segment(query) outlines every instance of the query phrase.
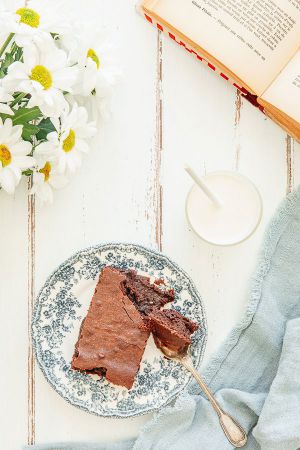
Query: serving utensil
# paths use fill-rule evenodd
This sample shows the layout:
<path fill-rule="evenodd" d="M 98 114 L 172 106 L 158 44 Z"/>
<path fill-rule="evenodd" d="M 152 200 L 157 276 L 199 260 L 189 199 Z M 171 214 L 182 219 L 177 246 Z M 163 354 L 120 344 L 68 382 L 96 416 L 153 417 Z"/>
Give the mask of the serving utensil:
<path fill-rule="evenodd" d="M 187 350 L 181 353 L 170 349 L 162 344 L 162 342 L 157 338 L 154 339 L 158 347 L 164 355 L 166 357 L 177 361 L 183 365 L 194 377 L 210 402 L 218 416 L 220 424 L 226 437 L 231 444 L 238 448 L 245 446 L 247 439 L 246 433 L 234 418 L 222 409 L 219 404 L 194 366 L 190 357 L 188 354 Z"/>

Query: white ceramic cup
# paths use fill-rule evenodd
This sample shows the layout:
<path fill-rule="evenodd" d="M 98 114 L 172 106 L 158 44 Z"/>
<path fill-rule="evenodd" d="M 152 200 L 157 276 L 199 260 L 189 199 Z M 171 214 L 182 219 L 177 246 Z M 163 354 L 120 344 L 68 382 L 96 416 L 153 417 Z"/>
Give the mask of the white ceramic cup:
<path fill-rule="evenodd" d="M 220 199 L 222 206 L 218 207 L 205 195 L 198 185 L 194 184 L 187 195 L 186 204 L 186 214 L 189 225 L 198 236 L 207 242 L 216 245 L 225 246 L 234 245 L 242 242 L 251 236 L 259 225 L 262 215 L 262 199 L 255 185 L 246 177 L 236 172 L 225 171 L 211 172 L 202 178 L 210 190 Z"/>

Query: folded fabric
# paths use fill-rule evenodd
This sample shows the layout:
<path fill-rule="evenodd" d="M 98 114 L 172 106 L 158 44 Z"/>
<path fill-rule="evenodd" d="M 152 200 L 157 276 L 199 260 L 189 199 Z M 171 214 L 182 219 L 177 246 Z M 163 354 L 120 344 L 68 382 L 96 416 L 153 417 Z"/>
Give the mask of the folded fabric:
<path fill-rule="evenodd" d="M 300 273 L 300 189 L 287 197 L 278 210 L 267 231 L 257 271 L 254 278 L 248 306 L 243 320 L 231 333 L 216 355 L 209 363 L 204 373 L 204 377 L 224 409 L 236 417 L 250 435 L 245 450 L 298 450 L 300 446 Z M 217 417 L 208 401 L 199 390 L 196 384 L 192 384 L 187 392 L 181 395 L 173 405 L 161 410 L 142 430 L 136 440 L 117 444 L 64 444 L 24 447 L 33 450 L 47 449 L 58 450 L 108 450 L 112 449 L 129 450 L 228 450 L 234 448 L 226 439 L 220 427 Z"/>
<path fill-rule="evenodd" d="M 279 367 L 275 378 L 271 386 L 270 391 L 263 406 L 258 423 L 253 432 L 254 437 L 260 444 L 262 450 L 292 450 L 300 448 L 300 317 L 289 321 L 287 324 Z"/>

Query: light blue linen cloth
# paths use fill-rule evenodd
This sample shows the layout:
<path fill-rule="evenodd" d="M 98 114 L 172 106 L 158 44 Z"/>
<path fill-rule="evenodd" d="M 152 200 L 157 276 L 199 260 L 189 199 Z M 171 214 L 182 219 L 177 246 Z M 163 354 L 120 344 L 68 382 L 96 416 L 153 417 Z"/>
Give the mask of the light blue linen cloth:
<path fill-rule="evenodd" d="M 245 450 L 300 450 L 300 188 L 286 198 L 280 207 L 267 230 L 256 274 L 253 280 L 249 303 L 243 320 L 231 333 L 216 355 L 211 360 L 204 373 L 205 378 L 221 405 L 239 421 L 250 435 Z M 234 448 L 224 436 L 212 407 L 194 383 L 187 392 L 181 395 L 173 405 L 163 409 L 144 427 L 135 441 L 113 444 L 66 444 L 40 445 L 24 448 L 34 450 L 48 449 L 55 450 L 201 450 L 228 450 Z"/>

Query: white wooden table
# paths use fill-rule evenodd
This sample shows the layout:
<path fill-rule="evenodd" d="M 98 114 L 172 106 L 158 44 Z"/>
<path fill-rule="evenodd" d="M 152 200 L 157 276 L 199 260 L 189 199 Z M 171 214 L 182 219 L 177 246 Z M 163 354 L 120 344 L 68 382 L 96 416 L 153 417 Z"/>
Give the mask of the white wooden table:
<path fill-rule="evenodd" d="M 125 420 L 103 419 L 86 413 L 68 404 L 48 384 L 34 362 L 30 345 L 30 323 L 32 307 L 36 294 L 51 271 L 77 250 L 95 243 L 107 241 L 134 241 L 165 252 L 190 274 L 203 297 L 207 313 L 209 332 L 206 359 L 220 343 L 241 314 L 246 303 L 248 286 L 265 226 L 279 202 L 300 180 L 300 147 L 280 129 L 244 100 L 230 85 L 147 24 L 134 11 L 135 0 L 67 0 L 76 13 L 88 21 L 97 13 L 100 23 L 106 24 L 119 48 L 119 56 L 123 77 L 115 92 L 112 107 L 112 119 L 103 125 L 93 149 L 77 176 L 67 188 L 59 192 L 53 205 L 41 208 L 28 198 L 26 182 L 20 186 L 13 198 L 0 192 L 0 292 L 1 322 L 0 331 L 1 353 L 0 387 L 1 391 L 1 449 L 16 450 L 28 442 L 121 440 L 135 435 L 150 416 Z M 187 226 L 184 211 L 185 198 L 191 183 L 183 169 L 185 161 L 191 162 L 202 174 L 216 169 L 237 170 L 253 179 L 260 191 L 264 202 L 264 216 L 259 228 L 251 239 L 238 246 L 227 248 L 213 247 L 199 240 Z"/>

